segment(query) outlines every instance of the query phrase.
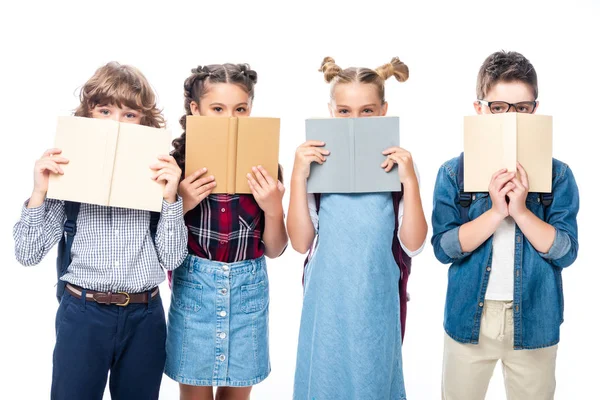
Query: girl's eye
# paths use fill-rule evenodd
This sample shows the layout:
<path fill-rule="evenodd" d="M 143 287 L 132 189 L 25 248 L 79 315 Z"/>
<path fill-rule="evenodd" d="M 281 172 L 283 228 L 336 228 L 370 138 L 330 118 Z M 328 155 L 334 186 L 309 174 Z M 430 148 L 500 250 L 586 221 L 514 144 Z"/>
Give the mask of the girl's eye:
<path fill-rule="evenodd" d="M 373 110 L 371 109 L 364 109 L 363 112 L 368 114 L 373 113 Z"/>
<path fill-rule="evenodd" d="M 214 106 L 213 111 L 217 112 L 221 112 L 223 111 L 222 107 L 215 107 Z"/>
<path fill-rule="evenodd" d="M 348 113 L 348 110 L 344 109 L 340 109 L 338 112 L 341 114 L 345 114 Z"/>
<path fill-rule="evenodd" d="M 245 113 L 246 111 L 247 110 L 243 107 L 239 107 L 236 111 L 239 113 Z"/>

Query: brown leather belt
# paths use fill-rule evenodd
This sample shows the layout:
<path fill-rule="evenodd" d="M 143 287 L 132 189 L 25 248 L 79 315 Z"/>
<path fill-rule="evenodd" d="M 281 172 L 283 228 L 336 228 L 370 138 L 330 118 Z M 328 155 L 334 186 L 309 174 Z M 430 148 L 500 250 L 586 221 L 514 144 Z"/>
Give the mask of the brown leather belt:
<path fill-rule="evenodd" d="M 86 290 L 86 301 L 94 301 L 101 304 L 111 305 L 112 304 L 119 306 L 126 306 L 131 303 L 148 303 L 148 292 L 136 293 L 116 292 L 118 293 L 108 292 L 99 292 L 90 290 Z M 70 294 L 81 300 L 83 289 L 77 286 L 67 283 L 66 285 L 66 289 Z M 151 298 L 154 298 L 159 292 L 159 288 L 157 287 L 151 292 Z"/>

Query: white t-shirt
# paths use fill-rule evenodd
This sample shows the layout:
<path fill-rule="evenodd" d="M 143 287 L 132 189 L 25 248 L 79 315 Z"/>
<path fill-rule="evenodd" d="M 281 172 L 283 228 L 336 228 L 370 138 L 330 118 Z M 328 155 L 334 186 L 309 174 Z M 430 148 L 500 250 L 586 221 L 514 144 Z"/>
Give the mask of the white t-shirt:
<path fill-rule="evenodd" d="M 412 258 L 422 252 L 425 246 L 426 242 L 426 237 L 419 249 L 412 251 L 408 250 L 401 240 L 400 235 L 400 227 L 402 226 L 404 205 L 404 199 L 402 198 L 399 203 L 398 214 L 398 237 L 402 248 L 407 255 Z M 318 223 L 319 219 L 316 207 L 316 202 L 314 194 L 307 194 L 308 205 L 310 216 L 316 232 L 318 228 Z M 414 166 L 415 172 L 419 185 L 420 183 L 420 177 L 418 169 L 415 163 Z"/>
<path fill-rule="evenodd" d="M 493 236 L 492 263 L 488 286 L 486 292 L 485 299 L 489 300 L 506 301 L 512 301 L 514 290 L 514 262 L 516 226 L 513 217 L 508 217 L 503 220 Z"/>

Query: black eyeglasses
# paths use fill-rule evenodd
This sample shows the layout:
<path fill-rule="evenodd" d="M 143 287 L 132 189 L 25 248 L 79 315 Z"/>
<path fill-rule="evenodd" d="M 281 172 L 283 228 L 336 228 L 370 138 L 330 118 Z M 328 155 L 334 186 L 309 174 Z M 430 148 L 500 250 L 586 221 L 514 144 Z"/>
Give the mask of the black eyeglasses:
<path fill-rule="evenodd" d="M 502 101 L 494 101 L 490 102 L 483 100 L 477 100 L 480 104 L 488 106 L 493 114 L 502 113 L 507 113 L 512 108 L 518 113 L 523 113 L 532 114 L 535 110 L 537 105 L 537 101 L 527 101 L 521 102 L 514 104 Z"/>

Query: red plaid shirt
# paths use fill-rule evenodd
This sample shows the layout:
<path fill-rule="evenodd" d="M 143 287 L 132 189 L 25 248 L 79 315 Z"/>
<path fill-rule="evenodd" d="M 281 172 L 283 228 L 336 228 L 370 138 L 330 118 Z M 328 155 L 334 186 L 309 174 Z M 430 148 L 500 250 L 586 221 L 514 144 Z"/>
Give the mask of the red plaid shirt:
<path fill-rule="evenodd" d="M 252 195 L 237 195 L 215 194 L 208 197 L 194 209 L 189 211 L 185 216 L 185 222 L 188 229 L 188 249 L 190 254 L 215 261 L 230 263 L 258 258 L 263 256 L 265 247 L 261 237 L 264 230 L 264 214 Z"/>

